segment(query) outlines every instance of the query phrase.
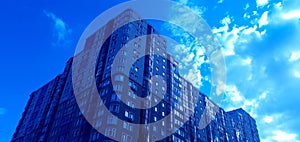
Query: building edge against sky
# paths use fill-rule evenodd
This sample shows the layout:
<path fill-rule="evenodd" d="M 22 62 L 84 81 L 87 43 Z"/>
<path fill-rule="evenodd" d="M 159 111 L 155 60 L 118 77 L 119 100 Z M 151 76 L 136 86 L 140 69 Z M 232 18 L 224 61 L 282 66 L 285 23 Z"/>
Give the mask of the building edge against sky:
<path fill-rule="evenodd" d="M 128 9 L 122 13 L 110 21 L 106 27 L 101 29 L 87 39 L 86 48 L 98 45 L 101 39 L 104 45 L 100 52 L 95 73 L 98 89 L 101 94 L 101 99 L 105 101 L 104 105 L 114 114 L 123 120 L 123 124 L 117 124 L 114 118 L 105 118 L 106 121 L 102 121 L 96 124 L 100 127 L 104 125 L 105 133 L 101 134 L 88 123 L 79 109 L 74 96 L 72 82 L 72 69 L 73 57 L 69 60 L 63 73 L 36 91 L 31 94 L 25 110 L 13 136 L 12 141 L 16 142 L 21 141 L 112 141 L 106 136 L 113 137 L 120 137 L 122 141 L 145 141 L 155 139 L 155 135 L 164 135 L 169 124 L 164 124 L 162 129 L 154 127 L 147 131 L 141 131 L 138 137 L 131 137 L 136 135 L 130 123 L 149 123 L 157 121 L 169 114 L 172 109 L 178 112 L 173 117 L 175 125 L 183 126 L 173 134 L 160 141 L 238 141 L 240 142 L 249 141 L 253 142 L 260 141 L 258 134 L 255 120 L 246 112 L 242 109 L 226 112 L 221 108 L 213 121 L 204 129 L 200 129 L 196 124 L 198 124 L 206 104 L 207 97 L 199 91 L 179 75 L 177 64 L 159 56 L 139 58 L 130 71 L 129 79 L 131 83 L 131 88 L 136 88 L 134 93 L 139 94 L 138 90 L 143 90 L 142 92 L 148 94 L 151 90 L 149 89 L 150 79 L 153 75 L 161 75 L 167 82 L 167 98 L 152 109 L 141 111 L 124 106 L 120 101 L 111 86 L 111 74 L 110 67 L 116 54 L 121 50 L 124 41 L 129 41 L 137 37 L 148 34 L 158 34 L 153 27 L 142 20 L 137 21 L 117 29 L 110 25 L 120 24 L 129 18 L 140 19 L 134 11 Z M 163 38 L 152 36 L 145 41 L 141 40 L 139 43 L 131 45 L 138 48 L 145 47 L 145 50 L 137 50 L 144 52 L 155 52 L 158 50 L 169 59 L 173 58 L 166 51 L 166 45 Z M 184 115 L 182 109 L 176 107 L 176 98 L 183 90 L 187 90 L 182 95 L 190 94 L 185 98 L 190 99 L 199 98 L 195 112 L 188 121 L 182 124 Z M 138 103 L 134 101 L 134 95 L 127 90 L 125 92 L 133 98 L 126 105 L 133 105 Z M 95 118 L 100 118 L 105 117 L 101 111 L 95 112 Z M 126 59 L 129 58 L 125 53 L 130 52 L 124 50 L 124 59 L 119 62 L 126 65 Z M 108 39 L 104 41 L 101 36 L 108 33 L 110 35 Z M 122 125 L 122 130 L 116 129 L 116 125 Z M 186 86 L 179 86 L 183 81 Z M 135 54 L 143 54 L 141 53 L 132 51 Z M 133 56 L 133 61 L 138 59 Z M 156 45 L 156 41 L 161 44 Z M 122 71 L 122 66 L 118 67 Z M 194 93 L 196 89 L 197 93 Z"/>

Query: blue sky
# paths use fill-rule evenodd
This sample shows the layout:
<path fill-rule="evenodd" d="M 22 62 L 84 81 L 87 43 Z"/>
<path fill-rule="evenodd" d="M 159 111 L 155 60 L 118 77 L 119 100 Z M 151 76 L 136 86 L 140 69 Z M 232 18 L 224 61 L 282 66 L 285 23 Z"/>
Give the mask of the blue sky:
<path fill-rule="evenodd" d="M 210 26 L 213 32 L 218 38 L 221 45 L 226 64 L 226 84 L 225 99 L 221 106 L 226 110 L 232 110 L 241 107 L 251 114 L 250 115 L 256 119 L 258 126 L 260 136 L 262 141 L 286 141 L 291 142 L 300 141 L 300 129 L 298 128 L 300 120 L 299 111 L 300 98 L 299 94 L 300 88 L 300 22 L 300 1 L 296 0 L 243 0 L 239 1 L 227 0 L 212 1 L 192 0 L 180 0 L 178 1 L 188 6 L 203 17 Z M 195 62 L 200 61 L 193 50 L 189 50 L 184 57 L 191 57 L 191 61 Z M 192 26 L 197 26 L 192 19 L 187 18 L 181 21 Z M 196 76 L 200 73 L 195 71 L 186 76 Z M 184 48 L 190 49 L 189 41 L 187 41 L 188 45 Z M 180 49 L 181 52 L 186 50 Z M 200 68 L 197 65 L 196 69 Z"/>
<path fill-rule="evenodd" d="M 262 141 L 284 141 L 291 142 L 300 141 L 300 131 L 299 127 L 300 117 L 299 111 L 300 103 L 300 18 L 300 0 L 216 0 L 212 1 L 196 0 L 180 0 L 179 2 L 188 6 L 204 18 L 220 41 L 226 62 L 227 76 L 226 100 L 222 107 L 228 110 L 241 107 L 246 110 L 256 119 Z M 12 0 L 0 2 L 0 15 L 2 19 L 0 25 L 1 41 L 0 64 L 1 68 L 0 93 L 0 141 L 9 141 L 21 116 L 30 93 L 37 89 L 63 71 L 65 63 L 75 52 L 75 46 L 80 36 L 89 23 L 102 12 L 112 6 L 122 2 L 107 0 L 74 1 L 68 0 L 43 0 L 39 1 L 27 0 Z M 198 60 L 197 56 L 191 54 L 191 59 Z M 193 21 L 184 21 L 188 23 Z"/>

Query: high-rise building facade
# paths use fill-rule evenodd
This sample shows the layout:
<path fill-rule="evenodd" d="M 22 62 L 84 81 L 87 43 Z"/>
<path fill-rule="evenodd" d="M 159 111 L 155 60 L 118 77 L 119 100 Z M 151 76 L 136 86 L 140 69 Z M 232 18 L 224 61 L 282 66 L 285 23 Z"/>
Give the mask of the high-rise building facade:
<path fill-rule="evenodd" d="M 221 108 L 209 125 L 204 128 L 199 127 L 201 117 L 207 104 L 214 105 L 208 98 L 189 82 L 180 76 L 178 69 L 178 62 L 166 51 L 167 45 L 166 40 L 158 34 L 156 30 L 132 10 L 128 9 L 110 21 L 104 26 L 98 30 L 87 39 L 83 50 L 87 52 L 77 54 L 76 57 L 88 61 L 90 54 L 95 54 L 88 49 L 101 46 L 101 49 L 97 57 L 96 65 L 94 70 L 97 88 L 102 101 L 101 105 L 105 106 L 114 116 L 106 116 L 103 110 L 93 110 L 93 118 L 102 121 L 97 121 L 93 126 L 85 119 L 84 114 L 79 108 L 75 96 L 73 82 L 74 77 L 72 65 L 76 65 L 81 68 L 94 65 L 90 62 L 83 64 L 77 65 L 72 58 L 68 61 L 64 72 L 38 90 L 32 93 L 26 107 L 12 140 L 13 142 L 46 141 L 54 142 L 73 141 L 87 141 L 91 142 L 100 141 L 115 141 L 110 138 L 116 138 L 123 142 L 148 141 L 158 140 L 156 139 L 163 137 L 160 141 L 172 141 L 176 142 L 195 141 L 204 142 L 208 141 L 225 142 L 260 142 L 255 121 L 251 116 L 241 109 L 229 112 L 226 112 Z M 153 126 L 146 128 L 142 128 L 138 130 L 134 129 L 133 124 L 147 124 L 159 121 L 170 114 L 170 120 L 162 121 L 159 127 Z M 169 129 L 174 127 L 179 129 L 171 135 L 164 138 L 168 133 Z M 152 103 L 156 104 L 148 109 L 137 109 L 137 107 L 148 106 Z M 142 104 L 136 97 L 142 97 L 149 100 Z M 127 101 L 121 101 L 119 94 L 126 95 Z M 133 63 L 129 70 L 127 74 L 126 66 Z M 98 132 L 94 127 L 102 129 L 104 133 Z M 88 91 L 81 91 L 83 98 Z M 84 76 L 86 72 L 81 72 L 78 76 Z M 80 84 L 88 88 L 89 84 Z M 118 118 L 124 120 L 121 122 L 117 121 Z M 160 79 L 154 80 L 159 75 Z M 191 117 L 186 115 L 192 113 Z M 146 97 L 152 94 L 151 98 Z"/>

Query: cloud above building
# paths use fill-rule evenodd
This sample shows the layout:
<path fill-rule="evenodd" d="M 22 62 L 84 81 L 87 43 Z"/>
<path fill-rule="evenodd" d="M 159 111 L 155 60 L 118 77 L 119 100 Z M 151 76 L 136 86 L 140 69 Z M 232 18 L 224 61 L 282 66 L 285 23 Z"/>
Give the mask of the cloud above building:
<path fill-rule="evenodd" d="M 70 35 L 72 32 L 72 31 L 63 20 L 55 15 L 54 13 L 44 10 L 44 14 L 49 18 L 52 20 L 53 32 L 53 36 L 55 39 L 56 40 L 52 42 L 53 46 L 63 46 L 61 47 L 69 46 L 69 45 L 71 41 Z"/>
<path fill-rule="evenodd" d="M 258 7 L 264 6 L 268 4 L 269 2 L 269 0 L 256 0 L 256 3 Z"/>
<path fill-rule="evenodd" d="M 205 10 L 202 14 L 204 18 L 212 28 L 212 31 L 218 38 L 222 46 L 222 50 L 225 57 L 227 74 L 226 97 L 221 106 L 227 110 L 232 110 L 240 107 L 245 109 L 252 116 L 256 119 L 260 135 L 262 141 L 276 141 L 295 142 L 299 141 L 300 130 L 297 126 L 300 120 L 299 108 L 300 100 L 299 92 L 300 76 L 300 16 L 300 1 L 296 0 L 249 0 L 245 3 L 244 1 L 238 1 L 234 3 L 225 0 L 220 3 L 216 0 L 209 4 L 200 2 L 195 0 L 185 3 L 188 7 L 190 3 L 195 4 Z"/>

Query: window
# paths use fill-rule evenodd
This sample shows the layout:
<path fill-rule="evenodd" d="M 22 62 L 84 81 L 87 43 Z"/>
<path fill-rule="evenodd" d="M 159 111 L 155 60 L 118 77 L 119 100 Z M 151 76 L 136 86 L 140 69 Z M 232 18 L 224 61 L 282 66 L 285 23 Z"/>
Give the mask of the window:
<path fill-rule="evenodd" d="M 132 120 L 134 120 L 134 115 L 131 113 L 130 112 L 129 118 Z"/>
<path fill-rule="evenodd" d="M 111 101 L 115 101 L 120 102 L 120 101 L 119 97 L 115 94 L 112 94 Z"/>
<path fill-rule="evenodd" d="M 106 95 L 105 94 L 105 91 L 103 91 L 99 94 L 102 96 Z"/>
<path fill-rule="evenodd" d="M 112 104 L 112 106 L 111 104 L 109 108 L 110 112 L 119 112 L 120 106 L 116 104 Z"/>
<path fill-rule="evenodd" d="M 121 63 L 123 63 L 127 60 L 124 58 L 123 58 L 119 59 L 120 64 Z"/>
<path fill-rule="evenodd" d="M 135 99 L 136 97 L 134 93 L 130 91 L 128 91 L 128 96 L 129 96 Z"/>
<path fill-rule="evenodd" d="M 137 67 L 136 66 L 135 71 L 138 72 L 139 68 Z"/>
<path fill-rule="evenodd" d="M 116 135 L 116 129 L 114 128 L 110 129 L 112 128 L 106 128 L 105 131 L 105 136 L 111 136 L 115 137 Z"/>
<path fill-rule="evenodd" d="M 131 131 L 133 130 L 132 125 L 130 123 L 124 122 L 123 123 L 123 128 L 128 130 Z"/>
<path fill-rule="evenodd" d="M 157 112 L 157 107 L 154 108 L 155 112 Z"/>
<path fill-rule="evenodd" d="M 115 116 L 108 116 L 107 120 L 107 124 L 117 124 L 117 120 Z"/>
<path fill-rule="evenodd" d="M 115 88 L 115 91 L 120 91 L 120 93 L 123 89 L 123 86 L 121 85 L 117 85 L 113 88 Z"/>
<path fill-rule="evenodd" d="M 157 117 L 155 115 L 153 119 L 154 121 L 155 123 L 157 121 Z"/>
<path fill-rule="evenodd" d="M 118 66 L 118 70 L 119 72 L 123 72 L 124 70 L 124 66 Z"/>
<path fill-rule="evenodd" d="M 122 133 L 122 142 L 127 142 L 127 138 L 125 133 Z"/>
<path fill-rule="evenodd" d="M 98 128 L 102 125 L 102 121 L 99 121 L 99 119 L 96 123 L 96 127 Z"/>
<path fill-rule="evenodd" d="M 132 142 L 132 137 L 126 134 L 127 133 L 122 133 L 122 142 Z"/>
<path fill-rule="evenodd" d="M 98 111 L 97 116 L 99 117 L 103 115 L 104 113 L 104 111 L 102 110 L 100 111 Z M 79 123 L 79 122 L 78 121 L 78 123 Z M 81 123 L 81 122 L 80 121 L 80 123 Z"/>
<path fill-rule="evenodd" d="M 116 75 L 115 77 L 115 81 L 122 81 L 123 83 L 124 79 L 124 76 L 122 75 Z"/>
<path fill-rule="evenodd" d="M 176 119 L 175 118 L 175 123 L 176 125 L 180 125 L 180 121 Z"/>
<path fill-rule="evenodd" d="M 112 128 L 112 132 L 111 136 L 115 137 L 116 135 L 116 128 Z"/>
<path fill-rule="evenodd" d="M 156 126 L 153 126 L 153 131 L 156 132 L 157 130 Z"/>
<path fill-rule="evenodd" d="M 125 111 L 125 117 L 126 117 L 132 120 L 133 122 L 134 118 L 134 115 L 133 114 L 128 112 L 129 111 Z"/>
<path fill-rule="evenodd" d="M 177 74 L 174 74 L 174 78 L 177 79 L 179 78 Z"/>
<path fill-rule="evenodd" d="M 130 81 L 129 84 L 129 85 L 132 89 L 137 90 L 137 86 L 135 85 L 136 84 Z"/>
<path fill-rule="evenodd" d="M 127 105 L 130 107 L 134 108 L 135 106 L 133 102 L 129 101 L 127 101 Z"/>
<path fill-rule="evenodd" d="M 127 122 L 123 122 L 123 128 L 127 129 L 128 123 Z"/>

